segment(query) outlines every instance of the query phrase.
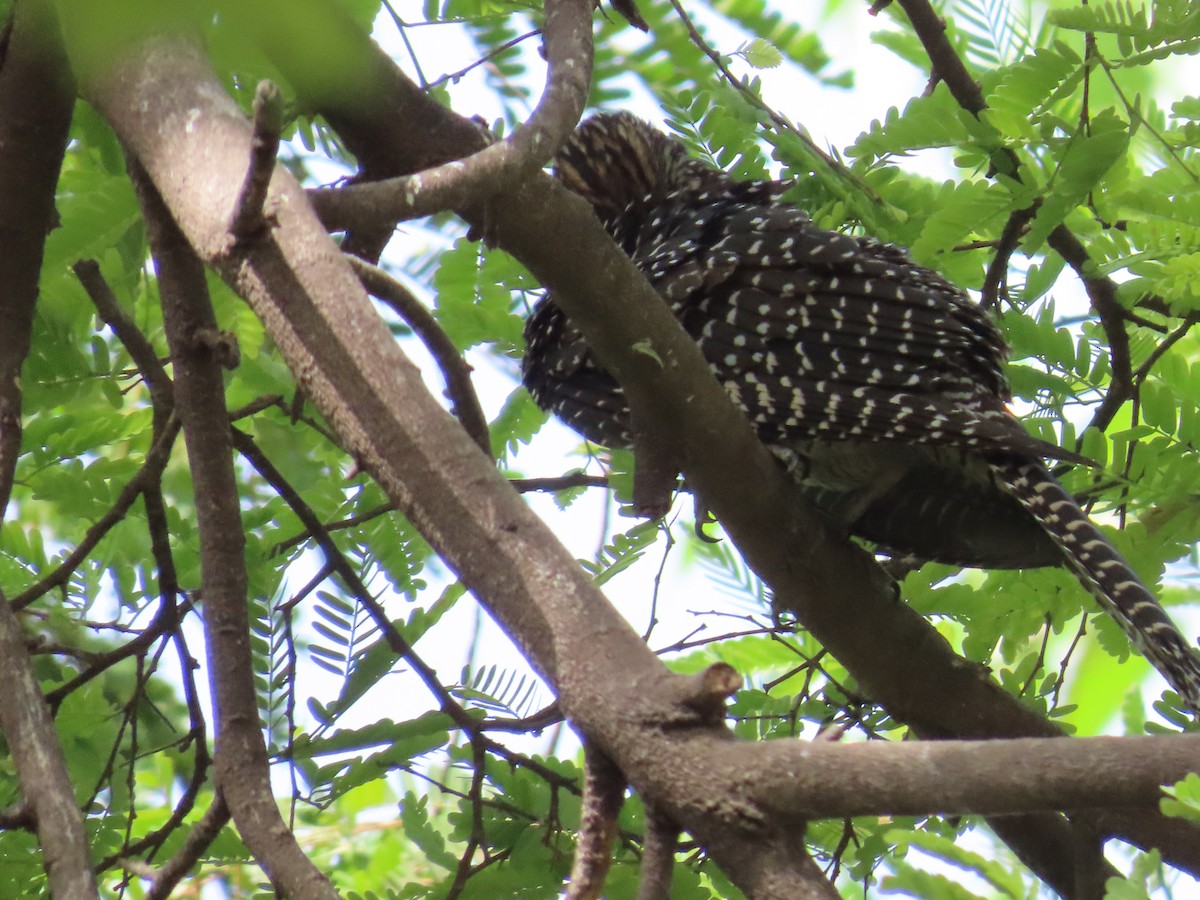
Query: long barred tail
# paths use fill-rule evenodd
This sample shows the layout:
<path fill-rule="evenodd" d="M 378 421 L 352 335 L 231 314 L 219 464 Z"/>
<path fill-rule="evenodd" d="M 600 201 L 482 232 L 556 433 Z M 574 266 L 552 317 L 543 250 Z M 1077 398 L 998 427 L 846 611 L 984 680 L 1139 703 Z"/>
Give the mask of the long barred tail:
<path fill-rule="evenodd" d="M 1018 500 L 1040 523 L 1062 551 L 1068 566 L 1106 612 L 1115 619 L 1133 643 L 1192 709 L 1200 712 L 1200 659 L 1194 646 L 1182 635 L 1153 595 L 1073 499 L 1041 462 L 992 462 L 994 471 Z"/>

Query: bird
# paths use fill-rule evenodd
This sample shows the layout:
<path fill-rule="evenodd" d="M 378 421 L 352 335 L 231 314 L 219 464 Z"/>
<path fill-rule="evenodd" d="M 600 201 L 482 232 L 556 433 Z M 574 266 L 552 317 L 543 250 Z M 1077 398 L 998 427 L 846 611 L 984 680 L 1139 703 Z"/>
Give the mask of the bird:
<path fill-rule="evenodd" d="M 554 157 L 553 174 L 560 183 L 586 200 L 617 245 L 629 256 L 697 344 L 713 374 L 812 503 L 843 532 L 869 542 L 882 552 L 972 567 L 1015 569 L 1065 565 L 1191 709 L 1200 712 L 1200 658 L 1145 584 L 1047 467 L 1046 461 L 1091 465 L 1083 456 L 1033 437 L 1009 409 L 1011 395 L 1004 369 L 1009 349 L 994 319 L 969 294 L 891 243 L 819 228 L 803 209 L 783 199 L 788 182 L 738 179 L 688 154 L 685 144 L 628 112 L 604 113 L 586 119 Z M 620 386 L 597 359 L 584 337 L 547 294 L 537 302 L 526 321 L 522 381 L 536 403 L 593 443 L 613 448 L 632 447 L 629 406 Z"/>

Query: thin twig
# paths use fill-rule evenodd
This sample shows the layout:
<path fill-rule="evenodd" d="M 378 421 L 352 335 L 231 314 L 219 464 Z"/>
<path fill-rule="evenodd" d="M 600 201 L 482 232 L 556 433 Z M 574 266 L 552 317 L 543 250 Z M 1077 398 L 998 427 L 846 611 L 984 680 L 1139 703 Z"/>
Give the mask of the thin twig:
<path fill-rule="evenodd" d="M 106 534 L 122 520 L 142 492 L 157 482 L 170 458 L 171 450 L 181 427 L 178 419 L 172 418 L 163 434 L 150 448 L 139 471 L 125 486 L 105 514 L 86 531 L 83 538 L 54 570 L 14 597 L 11 602 L 14 609 L 19 611 L 51 590 L 66 584 L 72 575 Z"/>
<path fill-rule="evenodd" d="M 448 82 L 455 83 L 474 69 L 495 59 L 508 50 L 519 45 L 530 38 L 542 34 L 541 29 L 533 29 L 501 44 L 485 55 L 463 68 L 452 73 L 445 74 L 426 85 L 422 80 L 422 87 L 430 90 Z"/>
<path fill-rule="evenodd" d="M 1091 259 L 1082 243 L 1066 226 L 1060 225 L 1051 232 L 1048 242 L 1076 273 L 1083 283 L 1092 305 L 1098 316 L 1109 346 L 1112 374 L 1106 395 L 1097 408 L 1088 427 L 1104 431 L 1122 405 L 1133 396 L 1134 386 L 1128 334 L 1125 327 L 1125 311 L 1117 297 L 1117 285 L 1110 279 L 1097 275 Z"/>
<path fill-rule="evenodd" d="M 585 488 L 590 487 L 607 488 L 610 480 L 605 476 L 588 475 L 582 471 L 577 471 L 561 476 L 538 478 L 514 478 L 509 480 L 510 485 L 519 493 L 535 492 L 556 492 L 576 488 Z"/>
<path fill-rule="evenodd" d="M 988 266 L 981 290 L 981 306 L 987 309 L 998 309 L 1001 295 L 1007 294 L 1007 273 L 1011 257 L 1018 247 L 1022 232 L 1035 213 L 1038 207 L 1034 206 L 1012 212 L 995 246 L 995 252 Z"/>
<path fill-rule="evenodd" d="M 147 385 L 156 414 L 162 415 L 169 414 L 173 405 L 172 385 L 157 351 L 134 321 L 121 307 L 114 293 L 102 273 L 99 265 L 94 259 L 84 259 L 74 264 L 73 271 L 91 300 L 101 318 L 117 337 L 130 355 Z"/>
<path fill-rule="evenodd" d="M 561 476 L 523 479 L 515 478 L 508 481 L 518 493 L 536 492 L 555 492 L 576 488 L 597 487 L 606 489 L 609 485 L 608 477 L 588 475 L 581 471 Z M 330 533 L 356 527 L 395 510 L 395 504 L 385 503 L 377 505 L 357 514 L 323 524 L 324 529 Z M 283 552 L 301 544 L 312 536 L 307 531 L 303 531 L 278 543 L 272 549 L 273 554 Z M 235 417 L 231 413 L 231 422 Z"/>
<path fill-rule="evenodd" d="M 264 208 L 277 158 L 283 121 L 283 97 L 279 87 L 268 79 L 258 83 L 253 106 L 253 132 L 249 165 L 244 182 L 237 198 L 229 230 L 237 240 L 244 240 L 261 234 L 268 226 Z"/>
<path fill-rule="evenodd" d="M 229 820 L 230 813 L 219 791 L 208 809 L 187 836 L 179 850 L 161 867 L 154 872 L 153 881 L 145 895 L 145 900 L 166 900 L 180 881 L 192 868 L 220 833 Z"/>
<path fill-rule="evenodd" d="M 491 457 L 492 453 L 488 423 L 481 406 L 471 378 L 471 368 L 429 310 L 402 284 L 382 269 L 347 253 L 344 258 L 349 262 L 367 291 L 385 303 L 413 330 L 429 352 L 442 374 L 452 405 L 452 411 L 468 433 L 484 453 Z"/>
<path fill-rule="evenodd" d="M 394 625 L 379 602 L 372 594 L 337 546 L 312 509 L 249 436 L 235 428 L 230 428 L 234 447 L 272 487 L 295 513 L 324 552 L 326 559 L 354 597 L 367 611 L 393 651 L 408 663 L 439 702 L 441 709 L 461 728 L 470 732 L 478 729 L 478 722 L 466 713 L 443 686 L 436 673 L 415 651 Z"/>
<path fill-rule="evenodd" d="M 373 520 L 392 511 L 396 508 L 394 504 L 386 503 L 377 505 L 360 513 L 339 520 L 335 522 L 323 523 L 322 527 L 327 533 L 353 528 Z M 286 551 L 315 536 L 308 531 L 303 531 L 278 543 L 271 550 L 272 555 Z"/>
<path fill-rule="evenodd" d="M 1133 374 L 1134 383 L 1138 385 L 1143 383 L 1159 360 L 1196 325 L 1200 322 L 1200 312 L 1191 312 L 1183 320 L 1182 324 L 1176 329 L 1170 332 L 1162 341 L 1158 342 L 1154 348 L 1144 361 Z"/>
<path fill-rule="evenodd" d="M 393 4 L 388 0 L 384 0 L 383 5 L 392 19 L 404 44 L 410 60 L 416 72 L 418 83 L 424 90 L 430 86 L 427 81 L 414 48 L 407 34 L 407 28 L 411 27 L 409 23 L 403 20 L 395 10 Z"/>

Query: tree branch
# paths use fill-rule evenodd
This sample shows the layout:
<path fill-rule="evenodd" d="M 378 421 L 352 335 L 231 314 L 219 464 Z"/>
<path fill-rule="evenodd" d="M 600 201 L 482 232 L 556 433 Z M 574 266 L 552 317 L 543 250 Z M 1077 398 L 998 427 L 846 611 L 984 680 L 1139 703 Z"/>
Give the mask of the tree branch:
<path fill-rule="evenodd" d="M 0 519 L 7 507 L 19 454 L 21 435 L 21 405 L 20 372 L 28 352 L 45 240 L 54 222 L 54 192 L 68 140 L 74 93 L 52 4 L 46 0 L 26 0 L 8 11 L 11 27 L 4 53 L 0 58 L 0 196 L 5 200 L 0 206 Z"/>
<path fill-rule="evenodd" d="M 142 208 L 159 279 L 166 331 L 174 368 L 177 406 L 183 427 L 195 489 L 199 531 L 208 667 L 216 711 L 216 750 L 214 756 L 217 783 L 245 843 L 280 892 L 299 898 L 335 898 L 339 896 L 328 880 L 306 857 L 280 815 L 271 791 L 267 756 L 258 713 L 251 657 L 243 531 L 216 337 L 218 329 L 206 288 L 202 266 L 144 174 L 136 166 L 131 170 Z"/>
<path fill-rule="evenodd" d="M 245 180 L 236 201 L 229 231 L 238 239 L 246 239 L 263 232 L 268 226 L 264 207 L 267 199 L 271 176 L 276 164 L 283 118 L 283 100 L 281 91 L 274 83 L 264 80 L 257 86 L 253 109 L 253 131 L 252 148 Z"/>
<path fill-rule="evenodd" d="M 54 192 L 68 138 L 74 95 L 53 6 L 43 0 L 23 0 L 8 9 L 7 42 L 0 55 L 0 198 L 0 332 L 0 521 L 7 509 L 20 450 L 22 403 L 20 372 L 28 352 L 45 239 L 54 219 Z M 33 669 L 24 634 L 6 597 L 0 592 L 0 722 L 19 780 L 23 804 L 36 826 L 50 891 L 62 900 L 81 900 L 98 896 L 84 824 L 52 719 Z"/>
<path fill-rule="evenodd" d="M 669 898 L 679 834 L 676 826 L 652 808 L 647 808 L 644 817 L 643 851 L 637 900 L 665 900 Z"/>
<path fill-rule="evenodd" d="M 578 829 L 576 847 L 565 900 L 595 900 L 603 896 L 603 884 L 611 863 L 612 848 L 618 829 L 618 817 L 624 801 L 625 779 L 613 763 L 592 745 L 584 742 L 584 782 L 581 807 L 581 820 Z"/>
<path fill-rule="evenodd" d="M 161 867 L 154 873 L 152 883 L 146 891 L 145 900 L 166 900 L 179 882 L 192 868 L 216 838 L 230 818 L 229 810 L 222 794 L 218 791 L 209 807 L 187 836 L 179 850 Z"/>
<path fill-rule="evenodd" d="M 463 158 L 410 176 L 385 181 L 310 192 L 309 199 L 329 230 L 348 230 L 414 218 L 449 209 L 461 209 L 511 191 L 550 160 L 578 123 L 590 88 L 592 58 L 591 3 L 584 0 L 547 0 L 542 32 L 544 53 L 548 66 L 545 88 L 530 118 L 505 139 Z"/>
<path fill-rule="evenodd" d="M 768 741 L 755 757 L 756 771 L 740 785 L 740 795 L 762 809 L 812 819 L 864 816 L 898 816 L 931 814 L 1004 816 L 1037 811 L 1156 808 L 1163 795 L 1160 787 L 1185 778 L 1200 758 L 1200 734 L 1142 737 L 1113 737 L 955 741 L 865 742 L 861 743 Z M 748 759 L 744 744 L 709 747 L 709 758 L 718 770 L 734 777 L 739 758 L 745 771 Z"/>
<path fill-rule="evenodd" d="M 602 740 L 602 749 L 614 756 L 678 822 L 714 848 L 735 881 L 752 887 L 764 883 L 759 861 L 764 850 L 779 862 L 773 897 L 818 870 L 805 856 L 794 823 L 713 819 L 709 792 L 696 784 L 678 797 L 679 771 L 647 770 L 637 762 L 655 733 L 653 723 L 671 712 L 668 706 L 653 714 L 656 687 L 673 679 L 457 424 L 424 389 L 419 374 L 403 356 L 342 257 L 308 209 L 297 184 L 278 167 L 272 181 L 279 212 L 271 239 L 230 247 L 224 221 L 213 211 L 230 208 L 250 139 L 249 128 L 233 102 L 222 95 L 197 49 L 179 39 L 155 39 L 110 53 L 115 69 L 85 86 L 86 93 L 143 163 L 188 239 L 251 304 L 307 392 L 341 438 L 468 587 L 483 600 L 556 690 L 579 726 Z M 566 246 L 579 245 L 578 227 L 600 228 L 590 212 L 573 203 Z M 521 202 L 540 208 L 565 193 L 538 177 L 536 192 Z M 649 714 L 643 727 L 628 729 L 629 710 L 638 705 Z M 776 478 L 780 477 L 743 422 L 750 443 Z M 203 192 L 190 174 L 207 172 Z M 615 669 L 623 674 L 617 682 L 600 674 Z M 630 262 L 613 248 L 620 265 Z"/>
<path fill-rule="evenodd" d="M 87 529 L 83 538 L 51 572 L 13 598 L 11 602 L 14 609 L 20 611 L 51 590 L 66 584 L 72 575 L 106 534 L 125 516 L 141 494 L 156 484 L 169 460 L 180 426 L 179 420 L 172 418 L 161 435 L 147 452 L 141 469 L 122 489 L 105 514 Z"/>
<path fill-rule="evenodd" d="M 98 897 L 82 815 L 76 804 L 74 791 L 50 713 L 33 672 L 26 645 L 26 638 L 5 596 L 0 591 L 0 678 L 5 687 L 0 693 L 0 722 L 18 774 L 24 803 L 32 814 L 53 896 L 76 900 Z"/>
<path fill-rule="evenodd" d="M 471 369 L 433 315 L 399 282 L 383 270 L 353 256 L 346 256 L 367 291 L 389 305 L 416 334 L 424 344 L 441 371 L 452 406 L 452 411 L 485 454 L 492 455 L 488 423 L 480 405 L 470 374 Z"/>

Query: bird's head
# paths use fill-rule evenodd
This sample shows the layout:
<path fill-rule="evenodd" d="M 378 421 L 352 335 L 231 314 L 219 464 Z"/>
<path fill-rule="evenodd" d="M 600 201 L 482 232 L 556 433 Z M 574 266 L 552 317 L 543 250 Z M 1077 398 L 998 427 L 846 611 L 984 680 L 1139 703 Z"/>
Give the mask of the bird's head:
<path fill-rule="evenodd" d="M 589 202 L 602 220 L 613 220 L 635 205 L 654 206 L 678 191 L 700 192 L 710 189 L 721 189 L 732 180 L 727 175 L 701 161 L 689 157 L 683 144 L 630 113 L 599 113 L 583 122 L 554 158 L 554 172 L 559 181 Z"/>

